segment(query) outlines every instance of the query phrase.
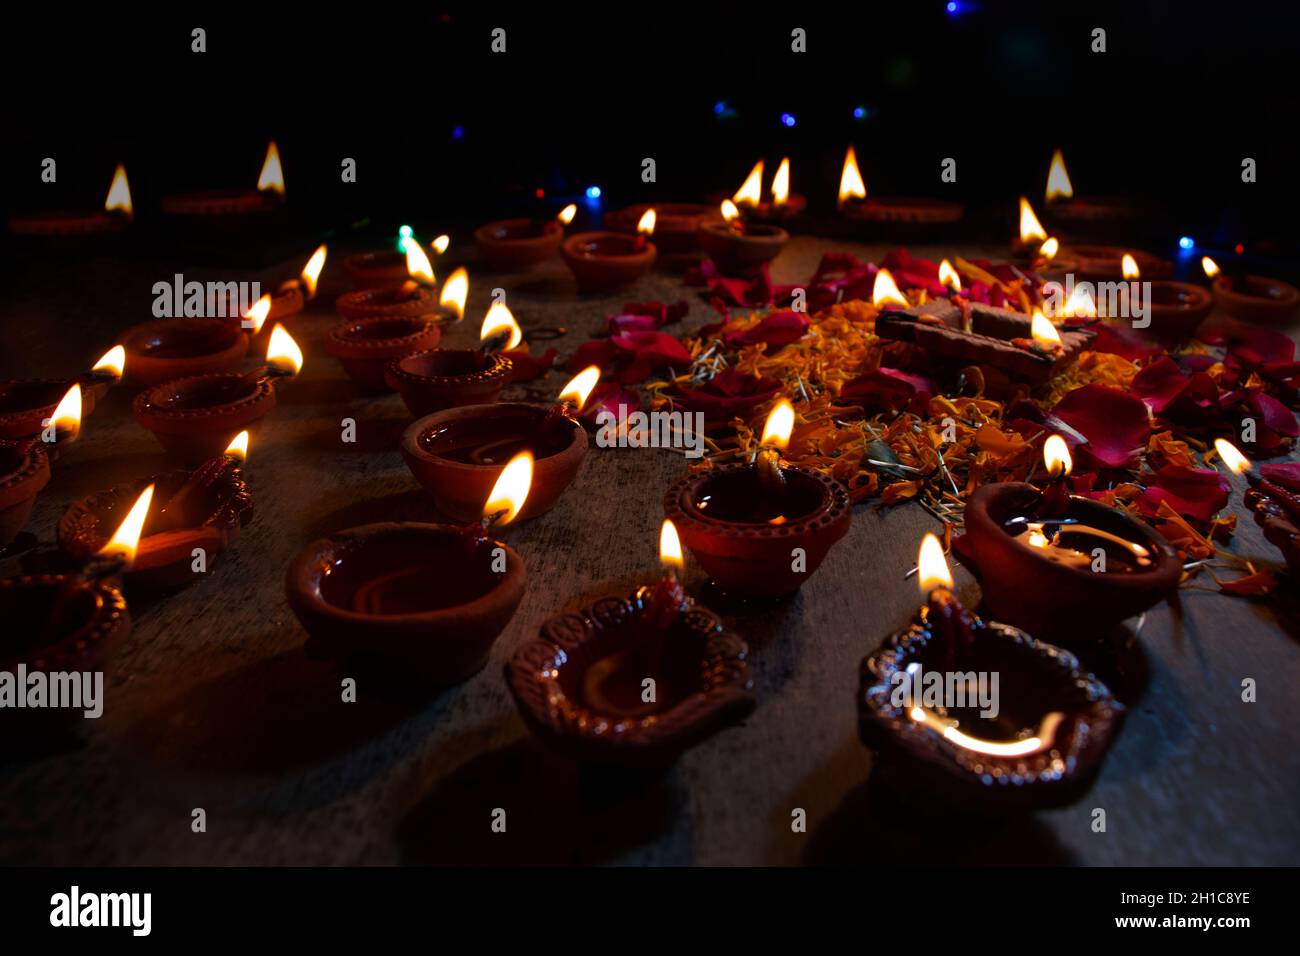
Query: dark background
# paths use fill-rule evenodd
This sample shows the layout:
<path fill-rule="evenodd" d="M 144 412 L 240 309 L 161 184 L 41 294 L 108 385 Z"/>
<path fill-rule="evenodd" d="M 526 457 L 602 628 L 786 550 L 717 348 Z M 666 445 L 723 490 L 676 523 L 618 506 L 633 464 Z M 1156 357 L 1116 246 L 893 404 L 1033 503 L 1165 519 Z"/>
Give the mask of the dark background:
<path fill-rule="evenodd" d="M 1153 244 L 1188 233 L 1204 244 L 1287 256 L 1295 249 L 1296 14 L 1285 4 L 1165 2 L 1020 4 L 962 0 L 954 16 L 942 0 L 893 4 L 754 6 L 718 11 L 697 4 L 541 5 L 454 9 L 311 5 L 297 11 L 39 12 L 7 25 L 2 65 L 7 116 L 2 211 L 101 204 L 116 161 L 125 160 L 140 218 L 146 221 L 166 192 L 255 184 L 268 138 L 279 142 L 292 210 L 312 230 L 368 219 L 378 227 L 407 221 L 426 233 L 529 210 L 540 187 L 547 210 L 597 184 L 605 196 L 587 214 L 637 201 L 679 201 L 735 191 L 758 156 L 766 157 L 768 180 L 783 154 L 792 158 L 794 189 L 808 195 L 813 211 L 832 209 L 844 147 L 855 143 L 869 193 L 939 195 L 967 201 L 965 237 L 1005 237 L 1021 192 L 1039 209 L 1051 150 L 1063 148 L 1077 195 L 1133 195 L 1158 206 Z M 958 183 L 939 183 L 939 162 L 946 155 L 958 160 Z M 41 158 L 58 159 L 58 184 L 39 182 Z M 493 26 L 507 29 L 507 54 L 488 51 Z M 657 159 L 658 184 L 640 183 L 640 160 Z M 190 53 L 192 27 L 206 27 L 208 53 Z M 1240 182 L 1243 156 L 1258 159 L 1258 183 Z M 790 29 L 808 30 L 808 53 L 790 52 Z M 358 183 L 340 183 L 340 160 L 358 160 Z M 1108 52 L 1090 53 L 1092 27 L 1106 27 Z"/>

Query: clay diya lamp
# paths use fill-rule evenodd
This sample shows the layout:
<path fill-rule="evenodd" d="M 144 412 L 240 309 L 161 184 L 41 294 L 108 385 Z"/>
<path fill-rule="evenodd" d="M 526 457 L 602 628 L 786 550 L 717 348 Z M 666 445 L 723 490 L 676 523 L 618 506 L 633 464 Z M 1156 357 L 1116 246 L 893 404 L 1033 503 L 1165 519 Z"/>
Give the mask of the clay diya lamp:
<path fill-rule="evenodd" d="M 833 545 L 848 532 L 851 514 L 847 490 L 838 482 L 815 471 L 781 463 L 779 450 L 786 447 L 795 417 L 788 401 L 781 399 L 769 415 L 754 462 L 728 465 L 689 474 L 672 485 L 664 497 L 664 512 L 680 532 L 683 541 L 717 588 L 726 596 L 747 599 L 778 599 L 793 595 L 818 568 Z M 796 549 L 802 549 L 803 564 L 796 560 Z"/>
<path fill-rule="evenodd" d="M 499 479 L 508 460 L 526 450 L 534 460 L 531 490 L 519 516 L 521 521 L 549 511 L 576 476 L 588 451 L 588 435 L 575 417 L 600 374 L 589 369 L 579 374 L 563 389 L 556 405 L 549 408 L 513 403 L 448 408 L 416 420 L 403 432 L 401 454 L 416 479 L 433 493 L 438 510 L 457 520 L 471 520 L 479 511 L 479 505 Z"/>
<path fill-rule="evenodd" d="M 322 654 L 395 681 L 434 689 L 461 682 L 483 669 L 493 643 L 516 612 L 527 584 L 524 565 L 517 552 L 490 537 L 492 529 L 515 519 L 529 494 L 529 458 L 523 454 L 512 461 L 488 496 L 481 521 L 462 526 L 415 523 L 380 523 L 349 529 L 311 543 L 297 556 L 287 571 L 286 589 L 290 605 Z"/>
<path fill-rule="evenodd" d="M 1191 339 L 1201 323 L 1208 315 L 1213 307 L 1214 301 L 1209 291 L 1199 286 L 1171 280 L 1149 281 L 1149 292 L 1150 326 L 1136 331 L 1162 342 L 1176 343 Z"/>
<path fill-rule="evenodd" d="M 1083 653 L 1097 641 L 1105 641 L 1122 621 L 1142 613 L 1174 592 L 1183 571 L 1176 554 L 1156 531 L 1122 511 L 1092 500 L 1067 494 L 1065 480 L 1072 464 L 1063 439 L 1051 435 L 1043 448 L 1051 480 L 1044 491 L 1026 482 L 987 483 L 972 496 L 965 511 L 965 531 L 959 547 L 981 584 L 984 604 L 996 618 Z"/>
<path fill-rule="evenodd" d="M 315 297 L 320 275 L 327 257 L 327 246 L 323 244 L 314 251 L 297 278 L 285 281 L 274 292 L 262 297 L 254 308 L 260 310 L 254 317 L 252 309 L 240 326 L 252 332 L 255 337 L 267 321 L 274 323 L 301 311 L 309 301 Z"/>
<path fill-rule="evenodd" d="M 960 203 L 921 197 L 867 197 L 866 189 L 859 170 L 854 149 L 851 145 L 846 152 L 838 195 L 838 208 L 842 217 L 851 223 L 858 224 L 865 223 L 912 229 L 926 229 L 959 221 L 964 213 L 964 207 Z"/>
<path fill-rule="evenodd" d="M 701 223 L 719 218 L 717 208 L 709 205 L 685 203 L 664 204 L 637 204 L 608 214 L 604 220 L 607 228 L 615 232 L 636 235 L 638 223 L 652 207 L 656 214 L 654 242 L 660 256 L 665 258 L 683 256 L 698 255 L 700 248 L 698 230 Z"/>
<path fill-rule="evenodd" d="M 498 272 L 522 271 L 553 257 L 560 250 L 564 237 L 564 226 L 571 221 L 576 212 L 576 205 L 569 205 L 555 218 L 547 220 L 520 218 L 491 222 L 476 229 L 474 234 L 480 257 L 490 270 Z"/>
<path fill-rule="evenodd" d="M 162 197 L 161 208 L 165 214 L 216 227 L 236 224 L 257 217 L 263 217 L 283 208 L 285 188 L 282 166 L 275 142 L 271 141 L 268 146 L 256 189 L 228 190 L 212 190 Z"/>
<path fill-rule="evenodd" d="M 133 215 L 132 203 L 127 179 L 123 164 L 118 164 L 106 198 L 103 210 L 63 210 L 16 215 L 9 218 L 8 224 L 11 232 L 17 235 L 54 239 L 73 239 L 121 232 L 131 223 Z"/>
<path fill-rule="evenodd" d="M 1224 439 L 1216 439 L 1214 444 L 1219 456 L 1230 471 L 1246 478 L 1250 486 L 1243 499 L 1267 540 L 1281 551 L 1294 577 L 1300 579 L 1300 495 L 1262 475 L 1236 447 Z"/>
<path fill-rule="evenodd" d="M 509 358 L 480 349 L 433 349 L 410 354 L 390 362 L 385 371 L 385 379 L 390 389 L 397 390 L 413 416 L 425 416 L 444 409 L 467 405 L 486 405 L 496 402 L 511 374 L 512 366 Z"/>
<path fill-rule="evenodd" d="M 165 450 L 186 463 L 195 464 L 220 456 L 242 430 L 256 432 L 260 421 L 276 406 L 275 379 L 296 375 L 302 364 L 301 350 L 281 325 L 275 325 L 270 337 L 266 365 L 245 373 L 218 373 L 182 378 L 146 389 L 137 396 L 133 404 L 133 414 L 139 424 L 153 433 Z"/>
<path fill-rule="evenodd" d="M 50 473 L 48 458 L 40 442 L 31 439 L 20 441 L 0 441 L 0 550 L 8 545 L 26 525 L 39 493 L 49 481 Z"/>
<path fill-rule="evenodd" d="M 1082 669 L 1073 654 L 1036 639 L 1023 630 L 974 616 L 957 601 L 938 539 L 927 534 L 920 556 L 921 583 L 926 602 L 910 625 L 889 638 L 881 648 L 862 661 L 858 705 L 861 741 L 877 752 L 881 773 L 912 799 L 969 812 L 996 815 L 1060 806 L 1076 799 L 1088 789 L 1120 728 L 1125 710 L 1104 684 Z M 997 675 L 997 686 L 984 685 L 983 700 L 978 686 L 953 682 L 952 675 Z M 949 698 L 945 686 L 959 691 Z"/>
<path fill-rule="evenodd" d="M 505 668 L 506 680 L 526 726 L 553 750 L 582 762 L 639 770 L 662 770 L 671 766 L 682 753 L 721 730 L 744 719 L 755 707 L 745 642 L 726 629 L 719 618 L 687 597 L 676 576 L 681 564 L 681 545 L 672 523 L 665 520 L 661 536 L 662 579 L 654 586 L 643 586 L 628 598 L 606 597 L 577 612 L 555 617 L 542 626 L 540 636 L 522 646 Z"/>
<path fill-rule="evenodd" d="M 564 239 L 560 253 L 573 274 L 581 291 L 601 291 L 614 289 L 629 285 L 650 270 L 657 256 L 656 246 L 647 239 L 656 229 L 657 215 L 655 209 L 648 209 L 638 222 L 637 235 L 632 236 L 611 232 L 595 232 L 579 233 Z"/>
<path fill-rule="evenodd" d="M 1211 259 L 1205 265 L 1208 272 L 1213 264 L 1214 271 L 1212 288 L 1215 302 L 1223 311 L 1237 319 L 1262 324 L 1284 324 L 1290 320 L 1300 303 L 1300 290 L 1283 280 L 1248 274 L 1232 276 L 1221 273 Z"/>
<path fill-rule="evenodd" d="M 763 160 L 757 162 L 740 188 L 730 199 L 740 210 L 744 221 L 748 223 L 783 224 L 795 218 L 805 210 L 807 202 L 805 196 L 790 192 L 790 161 L 784 157 L 772 180 L 770 198 L 765 200 L 762 196 Z"/>
<path fill-rule="evenodd" d="M 92 412 L 96 403 L 122 376 L 125 353 L 121 346 L 115 346 L 103 355 L 92 368 L 72 379 L 35 379 L 0 382 L 0 439 L 15 440 L 38 436 L 49 442 L 63 438 L 46 430 L 53 424 L 56 431 L 74 432 L 79 429 L 81 419 Z"/>
<path fill-rule="evenodd" d="M 1140 277 L 1147 279 L 1167 279 L 1173 274 L 1173 265 L 1168 261 L 1138 250 L 1114 246 L 1086 244 L 1073 244 L 1067 247 L 1068 254 L 1077 259 L 1079 276 L 1090 281 L 1118 281 L 1138 278 L 1132 271 L 1134 265 L 1140 272 Z M 1130 259 L 1129 274 L 1125 273 L 1125 258 Z"/>
<path fill-rule="evenodd" d="M 58 524 L 57 537 L 63 551 L 82 562 L 101 552 L 145 487 L 154 487 L 141 530 L 134 561 L 123 577 L 130 587 L 150 591 L 167 591 L 196 581 L 195 549 L 202 549 L 203 573 L 210 569 L 221 554 L 238 539 L 240 528 L 252 518 L 253 499 L 242 473 L 249 438 L 247 431 L 241 432 L 222 455 L 206 462 L 196 470 L 178 469 L 84 498 L 71 504 Z"/>
<path fill-rule="evenodd" d="M 211 318 L 190 318 L 177 317 L 150 320 L 131 327 L 119 339 L 126 352 L 126 375 L 129 383 L 140 386 L 152 386 L 177 378 L 223 372 L 237 366 L 248 352 L 251 338 L 235 323 Z"/>
<path fill-rule="evenodd" d="M 707 256 L 723 273 L 736 274 L 752 273 L 775 258 L 789 241 L 789 233 L 779 226 L 759 223 L 746 223 L 740 217 L 739 210 L 729 199 L 721 204 L 721 221 L 703 221 L 699 228 L 699 241 Z"/>
<path fill-rule="evenodd" d="M 1062 153 L 1059 149 L 1054 152 L 1049 170 L 1045 193 L 1046 211 L 1050 218 L 1058 223 L 1072 227 L 1074 231 L 1100 226 L 1109 226 L 1135 218 L 1137 211 L 1130 201 L 1109 197 L 1076 197 L 1065 166 Z"/>

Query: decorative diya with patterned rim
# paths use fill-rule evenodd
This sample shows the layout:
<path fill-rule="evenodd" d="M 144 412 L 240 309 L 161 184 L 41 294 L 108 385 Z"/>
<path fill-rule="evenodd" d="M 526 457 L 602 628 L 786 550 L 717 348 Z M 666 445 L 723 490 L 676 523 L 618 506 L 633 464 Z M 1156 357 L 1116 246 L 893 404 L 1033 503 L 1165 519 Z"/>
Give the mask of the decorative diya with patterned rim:
<path fill-rule="evenodd" d="M 709 259 L 724 273 L 741 274 L 754 272 L 776 257 L 790 240 L 789 232 L 779 226 L 766 223 L 749 223 L 742 219 L 738 208 L 729 200 L 724 200 L 720 207 L 721 219 L 701 221 L 699 228 L 699 241 Z"/>
<path fill-rule="evenodd" d="M 942 805 L 945 810 L 997 814 L 1041 809 L 1069 803 L 1087 791 L 1121 725 L 1124 709 L 1103 683 L 1081 669 L 1075 656 L 1011 626 L 973 616 L 957 601 L 939 540 L 926 534 L 919 563 L 921 589 L 926 602 L 912 622 L 862 662 L 857 700 L 861 741 L 878 753 L 882 778 L 921 803 Z"/>
<path fill-rule="evenodd" d="M 539 220 L 526 218 L 509 219 L 491 222 L 476 229 L 474 235 L 481 260 L 491 270 L 497 272 L 522 271 L 553 257 L 559 251 L 564 238 L 564 226 L 571 222 L 576 212 L 576 206 L 570 204 L 554 219 Z"/>
<path fill-rule="evenodd" d="M 505 668 L 505 678 L 526 725 L 549 747 L 578 761 L 656 771 L 670 766 L 686 750 L 743 719 L 756 707 L 745 642 L 728 630 L 714 613 L 695 604 L 682 590 L 674 570 L 681 565 L 680 543 L 671 523 L 666 521 L 661 536 L 661 556 L 666 568 L 664 579 L 625 598 L 606 597 L 579 611 L 554 618 L 543 625 L 539 637 L 522 646 Z"/>
<path fill-rule="evenodd" d="M 148 387 L 177 378 L 223 372 L 236 367 L 248 352 L 251 337 L 240 329 L 240 322 L 222 319 L 177 317 L 156 319 L 137 324 L 126 330 L 119 340 L 126 353 L 126 377 L 129 384 Z"/>
<path fill-rule="evenodd" d="M 655 208 L 648 208 L 637 223 L 637 235 L 631 236 L 616 232 L 588 232 L 575 234 L 564 239 L 560 249 L 561 255 L 573 274 L 581 291 L 603 291 L 619 288 L 630 284 L 650 270 L 657 258 L 657 247 L 648 239 L 656 230 L 657 214 Z"/>
<path fill-rule="evenodd" d="M 1233 275 L 1222 273 L 1214 260 L 1205 257 L 1202 265 L 1211 280 L 1215 303 L 1226 313 L 1237 319 L 1263 324 L 1281 324 L 1287 322 L 1300 306 L 1300 291 L 1293 285 L 1279 279 L 1247 274 Z"/>
<path fill-rule="evenodd" d="M 479 349 L 443 349 L 439 348 L 412 353 L 390 361 L 385 370 L 385 380 L 389 388 L 398 391 L 412 415 L 423 416 L 452 407 L 495 403 L 511 375 L 512 365 L 509 357 Z"/>
<path fill-rule="evenodd" d="M 742 598 L 781 598 L 794 594 L 820 565 L 834 544 L 847 533 L 852 518 L 848 491 L 837 481 L 813 470 L 781 463 L 779 453 L 788 443 L 795 415 L 787 399 L 775 405 L 762 432 L 761 446 L 752 463 L 726 465 L 686 475 L 670 487 L 664 498 L 665 515 L 677 527 L 685 544 L 715 585 L 726 595 Z"/>
<path fill-rule="evenodd" d="M 528 496 L 531 462 L 526 454 L 513 459 L 487 497 L 480 521 L 461 526 L 414 523 L 381 523 L 345 530 L 309 544 L 294 560 L 285 576 L 288 601 L 311 638 L 316 651 L 388 681 L 437 689 L 466 680 L 484 667 L 493 643 L 512 618 L 523 597 L 527 578 L 522 560 L 514 550 L 490 537 L 493 528 L 515 519 Z"/>
<path fill-rule="evenodd" d="M 8 545 L 26 525 L 38 495 L 50 479 L 49 462 L 41 443 L 34 438 L 20 441 L 0 440 L 0 550 Z"/>
<path fill-rule="evenodd" d="M 147 485 L 155 488 L 143 523 L 134 561 L 123 577 L 132 588 L 167 590 L 194 582 L 200 574 L 209 571 L 222 552 L 237 540 L 241 528 L 253 515 L 253 499 L 241 470 L 247 451 L 249 435 L 244 430 L 223 453 L 195 470 L 183 469 L 171 471 L 107 490 L 72 503 L 59 521 L 56 535 L 63 551 L 84 562 L 102 550 Z"/>
<path fill-rule="evenodd" d="M 166 196 L 161 200 L 161 209 L 168 215 L 212 225 L 231 224 L 254 217 L 265 216 L 283 208 L 285 196 L 285 184 L 281 162 L 276 144 L 273 139 L 268 145 L 261 171 L 255 189 L 213 190 Z"/>
<path fill-rule="evenodd" d="M 50 378 L 0 381 L 0 439 L 18 440 L 38 436 L 66 412 L 76 419 L 69 422 L 67 427 L 79 428 L 81 420 L 92 412 L 98 399 L 122 377 L 125 354 L 121 346 L 115 346 L 103 355 L 91 369 L 70 380 Z"/>

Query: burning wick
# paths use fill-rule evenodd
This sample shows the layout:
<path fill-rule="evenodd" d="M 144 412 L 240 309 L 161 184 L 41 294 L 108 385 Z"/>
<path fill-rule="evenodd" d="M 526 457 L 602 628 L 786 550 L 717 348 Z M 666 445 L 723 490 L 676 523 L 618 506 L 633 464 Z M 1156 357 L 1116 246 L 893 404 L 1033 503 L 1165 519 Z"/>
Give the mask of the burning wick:
<path fill-rule="evenodd" d="M 404 237 L 402 243 L 405 253 L 407 270 L 410 277 L 401 287 L 401 291 L 409 299 L 415 298 L 423 288 L 436 286 L 436 278 L 429 259 L 420 244 L 410 237 Z"/>
<path fill-rule="evenodd" d="M 317 248 L 303 268 L 298 279 L 289 280 L 289 284 L 302 288 L 306 299 L 310 300 L 315 296 L 320 275 L 323 269 L 327 256 L 327 246 L 323 244 Z"/>
<path fill-rule="evenodd" d="M 187 526 L 189 517 L 188 510 L 193 500 L 221 481 L 232 472 L 240 468 L 247 459 L 249 443 L 249 432 L 245 430 L 235 436 L 221 455 L 210 459 L 193 472 L 187 481 L 158 512 L 157 531 L 170 530 Z"/>
<path fill-rule="evenodd" d="M 497 301 L 487 311 L 480 332 L 480 350 L 485 358 L 500 351 L 514 349 L 522 342 L 523 333 L 508 307 L 503 302 Z"/>
<path fill-rule="evenodd" d="M 1293 523 L 1300 524 L 1300 496 L 1263 477 L 1252 464 L 1234 445 L 1223 439 L 1216 439 L 1214 444 L 1217 453 L 1229 470 L 1245 477 L 1251 487 L 1245 503 L 1256 513 L 1270 501 Z"/>
<path fill-rule="evenodd" d="M 562 209 L 555 218 L 564 226 L 571 224 L 576 215 L 577 209 L 577 205 L 572 203 Z"/>
<path fill-rule="evenodd" d="M 1039 254 L 1043 260 L 1049 262 L 1055 258 L 1059 251 L 1060 245 L 1059 241 L 1054 237 L 1048 237 L 1042 244 L 1039 250 Z"/>
<path fill-rule="evenodd" d="M 443 234 L 431 241 L 430 246 L 438 256 L 445 253 L 450 244 L 450 235 Z"/>
<path fill-rule="evenodd" d="M 943 259 L 940 265 L 938 273 L 938 278 L 940 283 L 949 289 L 951 294 L 960 294 L 962 291 L 960 276 L 947 259 Z"/>
<path fill-rule="evenodd" d="M 139 542 L 156 487 L 151 483 L 141 493 L 111 538 L 83 567 L 80 575 L 83 580 L 97 580 L 115 575 L 130 568 L 136 557 Z"/>
<path fill-rule="evenodd" d="M 1059 435 L 1048 436 L 1043 448 L 1043 458 L 1050 480 L 1047 486 L 1042 493 L 1035 511 L 1035 518 L 1063 518 L 1068 514 L 1070 497 L 1066 480 L 1072 470 L 1072 458 L 1064 439 Z"/>
<path fill-rule="evenodd" d="M 244 374 L 240 380 L 240 388 L 255 387 L 263 382 L 273 379 L 295 377 L 301 369 L 303 362 L 301 349 L 281 324 L 276 323 L 268 340 L 267 355 L 267 364 L 256 368 Z"/>
<path fill-rule="evenodd" d="M 648 238 L 654 234 L 657 218 L 655 210 L 650 207 L 641 217 L 637 226 L 637 235 L 634 248 L 639 252 L 645 248 Z"/>
<path fill-rule="evenodd" d="M 1035 307 L 1031 321 L 1031 335 L 1034 346 L 1040 350 L 1049 354 L 1055 355 L 1065 351 L 1059 332 L 1053 323 L 1045 317 L 1041 310 Z"/>
<path fill-rule="evenodd" d="M 121 345 L 116 345 L 106 352 L 81 379 L 85 384 L 101 384 L 112 385 L 120 381 L 123 375 L 125 364 L 125 348 Z"/>
<path fill-rule="evenodd" d="M 43 422 L 42 441 L 48 444 L 56 444 L 69 443 L 76 440 L 81 430 L 82 410 L 83 406 L 81 385 L 74 382 L 55 408 L 50 418 Z"/>
<path fill-rule="evenodd" d="M 1028 246 L 1034 243 L 1043 243 L 1049 238 L 1027 199 L 1022 196 L 1019 200 L 1019 234 L 1021 246 Z"/>
<path fill-rule="evenodd" d="M 485 545 L 493 532 L 511 522 L 519 515 L 527 499 L 533 478 L 534 460 L 532 452 L 526 450 L 517 454 L 508 462 L 495 483 L 484 506 L 481 519 L 462 527 L 470 546 L 477 548 Z"/>
<path fill-rule="evenodd" d="M 581 411 L 590 393 L 599 380 L 601 373 L 599 366 L 592 365 L 587 367 L 571 379 L 558 395 L 556 404 L 552 406 L 543 422 L 542 429 L 547 430 L 558 427 L 565 422 L 572 421 Z"/>
<path fill-rule="evenodd" d="M 946 560 L 941 542 L 934 534 L 928 533 L 924 536 L 918 555 L 918 583 L 925 603 L 919 611 L 918 618 L 921 624 L 945 639 L 947 661 L 950 667 L 955 666 L 959 652 L 967 649 L 973 645 L 974 620 L 953 592 L 953 579 Z"/>
<path fill-rule="evenodd" d="M 672 521 L 665 519 L 661 527 L 659 550 L 663 574 L 646 599 L 650 619 L 657 629 L 666 630 L 678 614 L 690 601 L 678 579 L 684 562 L 679 535 Z"/>
<path fill-rule="evenodd" d="M 779 501 L 786 495 L 786 480 L 781 467 L 780 452 L 787 447 L 793 429 L 795 414 L 789 399 L 782 398 L 774 405 L 767 418 L 754 462 L 760 485 L 766 494 Z M 779 523 L 783 521 L 783 517 L 779 516 L 770 523 Z"/>
<path fill-rule="evenodd" d="M 866 191 L 864 182 L 861 176 L 854 149 L 851 144 L 847 149 L 845 158 L 843 163 L 840 183 L 838 191 L 838 207 L 842 209 L 852 201 L 862 201 L 866 199 Z"/>
<path fill-rule="evenodd" d="M 732 231 L 738 235 L 745 235 L 746 231 L 738 208 L 735 203 L 730 200 L 723 200 L 720 206 L 720 212 L 723 218 L 728 224 Z"/>

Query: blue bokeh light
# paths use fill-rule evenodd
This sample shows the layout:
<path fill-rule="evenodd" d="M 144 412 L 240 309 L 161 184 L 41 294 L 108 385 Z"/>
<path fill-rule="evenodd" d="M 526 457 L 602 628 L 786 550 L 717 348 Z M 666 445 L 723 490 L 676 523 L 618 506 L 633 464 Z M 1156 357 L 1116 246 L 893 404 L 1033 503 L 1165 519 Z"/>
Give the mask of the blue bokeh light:
<path fill-rule="evenodd" d="M 1195 244 L 1193 238 L 1189 236 L 1182 236 L 1179 240 L 1179 246 L 1182 250 L 1187 251 L 1193 249 Z"/>
<path fill-rule="evenodd" d="M 592 185 L 585 190 L 586 197 L 591 200 L 596 200 L 600 198 L 602 194 L 600 186 Z"/>
<path fill-rule="evenodd" d="M 783 125 L 790 129 L 795 126 L 797 121 L 795 116 L 793 114 L 786 112 L 788 113 L 782 113 L 780 119 Z"/>
<path fill-rule="evenodd" d="M 955 0 L 950 0 L 946 5 L 946 9 L 949 14 L 954 15 L 958 13 L 960 9 L 959 3 Z"/>
<path fill-rule="evenodd" d="M 454 140 L 459 140 L 463 138 L 465 134 L 464 126 L 456 125 L 451 129 L 451 135 Z"/>
<path fill-rule="evenodd" d="M 865 119 L 868 113 L 867 109 L 862 106 L 854 107 L 853 114 L 854 118 L 858 120 Z"/>

